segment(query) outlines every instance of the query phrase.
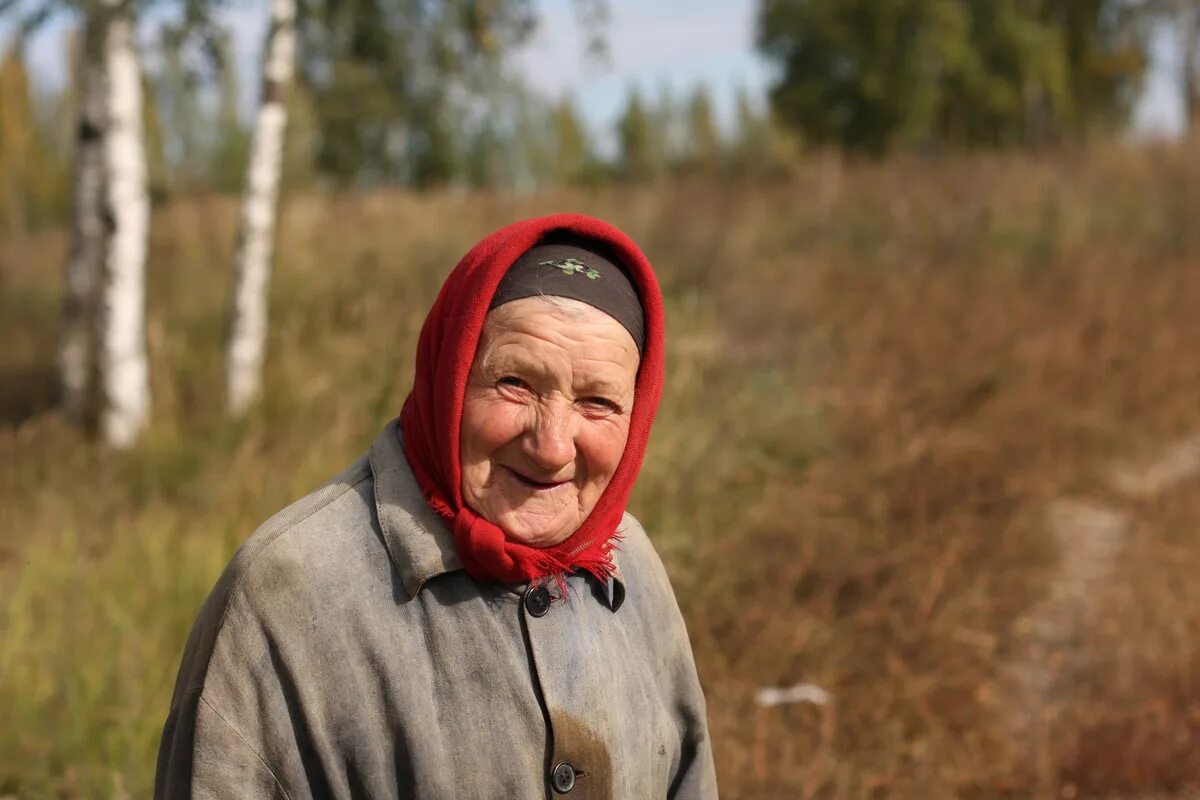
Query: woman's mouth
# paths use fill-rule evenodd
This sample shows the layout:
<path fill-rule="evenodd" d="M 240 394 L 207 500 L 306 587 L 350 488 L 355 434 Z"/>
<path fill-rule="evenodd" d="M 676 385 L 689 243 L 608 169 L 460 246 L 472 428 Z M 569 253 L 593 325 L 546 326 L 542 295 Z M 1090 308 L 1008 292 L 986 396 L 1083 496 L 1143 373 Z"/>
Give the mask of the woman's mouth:
<path fill-rule="evenodd" d="M 564 485 L 570 482 L 565 480 L 561 481 L 540 481 L 525 475 L 509 467 L 504 467 L 516 480 L 519 483 L 535 491 L 548 491 Z"/>

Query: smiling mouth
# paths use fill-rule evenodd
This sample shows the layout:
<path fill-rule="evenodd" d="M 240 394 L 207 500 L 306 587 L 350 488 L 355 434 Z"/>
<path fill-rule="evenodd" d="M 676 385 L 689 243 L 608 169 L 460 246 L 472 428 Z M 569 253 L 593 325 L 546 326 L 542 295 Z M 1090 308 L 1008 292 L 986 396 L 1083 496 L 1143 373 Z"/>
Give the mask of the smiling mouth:
<path fill-rule="evenodd" d="M 569 483 L 571 481 L 560 481 L 544 482 L 535 480 L 528 477 L 509 467 L 504 467 L 519 483 L 532 489 L 541 491 L 550 490 Z"/>

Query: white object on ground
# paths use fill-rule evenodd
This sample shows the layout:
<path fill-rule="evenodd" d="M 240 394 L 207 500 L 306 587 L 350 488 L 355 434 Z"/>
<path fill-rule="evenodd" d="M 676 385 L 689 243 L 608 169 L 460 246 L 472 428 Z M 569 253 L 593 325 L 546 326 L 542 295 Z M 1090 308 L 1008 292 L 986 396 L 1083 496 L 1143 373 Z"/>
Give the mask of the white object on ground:
<path fill-rule="evenodd" d="M 825 706 L 832 702 L 832 695 L 821 687 L 810 683 L 803 683 L 788 687 L 765 687 L 758 690 L 755 695 L 756 705 L 766 708 L 789 704 L 806 703 L 821 706 Z"/>

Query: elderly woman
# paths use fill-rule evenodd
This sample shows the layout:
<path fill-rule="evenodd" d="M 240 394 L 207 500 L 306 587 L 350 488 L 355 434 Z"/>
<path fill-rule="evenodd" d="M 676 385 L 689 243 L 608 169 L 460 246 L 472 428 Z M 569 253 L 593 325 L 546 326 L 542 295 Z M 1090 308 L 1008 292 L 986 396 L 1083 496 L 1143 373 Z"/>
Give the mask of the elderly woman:
<path fill-rule="evenodd" d="M 687 635 L 662 565 L 638 521 L 624 512 L 645 448 L 663 382 L 663 316 L 660 292 L 650 266 L 635 244 L 614 227 L 589 217 L 562 214 L 507 226 L 477 244 L 449 275 L 420 333 L 414 384 L 398 421 L 386 427 L 365 456 L 319 490 L 273 516 L 242 547 L 203 606 L 187 644 L 160 746 L 156 797 L 527 798 L 564 794 L 589 798 L 715 798 L 715 778 L 701 692 Z"/>

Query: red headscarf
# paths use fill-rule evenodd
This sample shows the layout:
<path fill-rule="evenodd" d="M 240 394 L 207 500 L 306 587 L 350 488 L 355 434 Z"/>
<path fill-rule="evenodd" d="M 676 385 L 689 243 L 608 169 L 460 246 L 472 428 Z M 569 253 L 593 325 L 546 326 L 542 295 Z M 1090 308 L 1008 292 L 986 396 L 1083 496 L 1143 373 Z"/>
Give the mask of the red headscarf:
<path fill-rule="evenodd" d="M 523 582 L 583 569 L 603 579 L 613 574 L 612 550 L 632 486 L 641 466 L 652 423 L 661 395 L 664 371 L 664 315 L 660 289 L 648 261 L 637 246 L 622 231 L 598 219 L 582 215 L 560 214 L 522 221 L 497 230 L 474 246 L 448 276 L 420 332 L 413 385 L 400 417 L 405 455 L 432 508 L 452 524 L 458 555 L 473 578 L 510 582 Z M 461 493 L 460 430 L 466 385 L 489 304 L 503 276 L 514 261 L 551 232 L 566 231 L 605 244 L 614 251 L 639 293 L 644 309 L 646 339 L 639 368 L 627 443 L 614 475 L 583 525 L 564 541 L 550 548 L 536 548 L 509 540 L 500 529 L 466 506 Z"/>

